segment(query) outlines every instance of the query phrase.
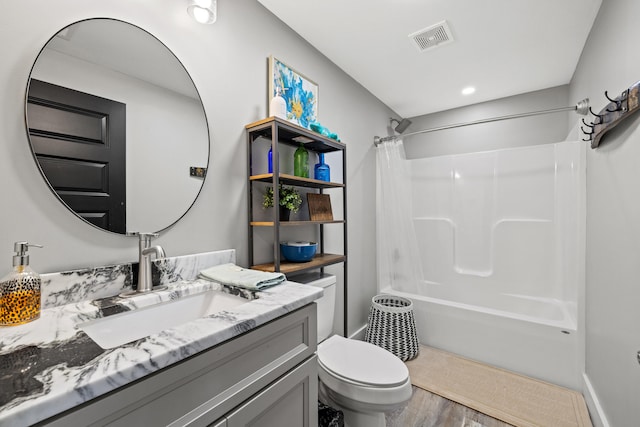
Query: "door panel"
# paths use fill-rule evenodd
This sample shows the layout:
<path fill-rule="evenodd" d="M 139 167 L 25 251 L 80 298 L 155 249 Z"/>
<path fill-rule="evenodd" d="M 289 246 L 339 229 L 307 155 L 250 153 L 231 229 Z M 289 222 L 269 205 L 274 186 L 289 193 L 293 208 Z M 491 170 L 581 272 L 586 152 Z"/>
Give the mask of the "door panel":
<path fill-rule="evenodd" d="M 29 117 L 30 123 L 37 124 L 39 130 L 44 130 L 49 134 L 68 135 L 72 135 L 77 139 L 102 144 L 106 144 L 107 140 L 105 133 L 106 125 L 108 118 L 105 114 L 100 114 L 88 112 L 78 112 L 62 109 L 62 106 L 54 107 L 50 105 L 44 105 L 33 102 L 29 106 Z"/>

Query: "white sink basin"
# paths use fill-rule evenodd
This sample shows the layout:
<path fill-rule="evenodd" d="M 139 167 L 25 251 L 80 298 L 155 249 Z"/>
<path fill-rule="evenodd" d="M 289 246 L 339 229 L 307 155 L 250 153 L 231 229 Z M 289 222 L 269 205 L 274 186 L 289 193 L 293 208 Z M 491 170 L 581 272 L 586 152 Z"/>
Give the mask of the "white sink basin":
<path fill-rule="evenodd" d="M 250 301 L 246 299 L 215 290 L 205 292 L 180 298 L 127 312 L 98 319 L 79 325 L 84 332 L 103 349 L 110 349 L 188 322 L 200 318 L 235 307 Z"/>

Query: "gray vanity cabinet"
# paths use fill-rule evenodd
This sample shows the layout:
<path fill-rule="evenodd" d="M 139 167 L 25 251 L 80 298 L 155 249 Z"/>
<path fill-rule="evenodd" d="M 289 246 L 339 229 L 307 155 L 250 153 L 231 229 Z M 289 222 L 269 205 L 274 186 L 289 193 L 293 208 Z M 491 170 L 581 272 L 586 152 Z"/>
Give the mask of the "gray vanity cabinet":
<path fill-rule="evenodd" d="M 168 426 L 213 427 L 254 425 L 263 427 L 278 426 L 316 426 L 317 420 L 316 303 L 312 303 L 230 340 L 116 390 L 42 423 L 48 426 Z"/>

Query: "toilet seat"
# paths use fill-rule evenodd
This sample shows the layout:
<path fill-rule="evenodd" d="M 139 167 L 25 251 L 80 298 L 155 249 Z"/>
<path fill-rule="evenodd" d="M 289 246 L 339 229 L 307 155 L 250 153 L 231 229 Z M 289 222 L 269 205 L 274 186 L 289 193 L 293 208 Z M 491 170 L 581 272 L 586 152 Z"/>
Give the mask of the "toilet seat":
<path fill-rule="evenodd" d="M 340 405 L 360 410 L 384 411 L 393 409 L 399 404 L 406 402 L 411 398 L 412 390 L 408 370 L 403 362 L 391 353 L 371 343 L 349 339 L 336 335 L 326 340 L 318 346 L 319 377 L 320 381 L 327 389 L 333 400 Z"/>
<path fill-rule="evenodd" d="M 334 335 L 319 345 L 317 350 L 318 360 L 323 369 L 335 377 L 351 384 L 365 387 L 386 388 L 394 388 L 405 384 L 410 376 L 405 364 L 396 356 L 382 348 L 367 342 L 344 338 L 338 335 Z"/>

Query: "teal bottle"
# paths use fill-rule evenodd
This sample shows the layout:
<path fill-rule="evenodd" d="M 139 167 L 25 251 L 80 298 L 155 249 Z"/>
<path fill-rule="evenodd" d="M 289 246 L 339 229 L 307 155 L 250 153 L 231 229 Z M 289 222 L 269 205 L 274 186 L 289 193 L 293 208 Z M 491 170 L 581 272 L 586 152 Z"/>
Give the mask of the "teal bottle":
<path fill-rule="evenodd" d="M 329 182 L 330 180 L 330 167 L 324 161 L 324 153 L 319 153 L 319 162 L 315 165 L 314 170 L 314 179 Z"/>
<path fill-rule="evenodd" d="M 294 156 L 294 175 L 300 177 L 309 178 L 309 173 L 308 152 L 301 143 L 299 148 L 295 151 Z"/>

